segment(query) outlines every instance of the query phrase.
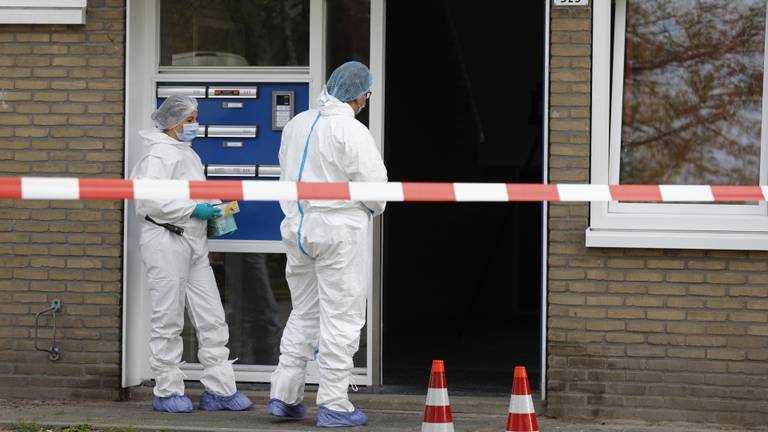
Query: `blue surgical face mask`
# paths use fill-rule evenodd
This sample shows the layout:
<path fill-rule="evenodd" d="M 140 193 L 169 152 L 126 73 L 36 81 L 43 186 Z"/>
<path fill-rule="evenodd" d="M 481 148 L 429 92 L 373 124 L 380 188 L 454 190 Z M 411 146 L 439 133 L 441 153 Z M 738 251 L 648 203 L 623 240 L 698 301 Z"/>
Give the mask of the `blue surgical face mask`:
<path fill-rule="evenodd" d="M 178 140 L 185 142 L 189 142 L 193 140 L 197 136 L 197 132 L 199 127 L 199 123 L 184 123 L 182 132 L 178 136 Z"/>

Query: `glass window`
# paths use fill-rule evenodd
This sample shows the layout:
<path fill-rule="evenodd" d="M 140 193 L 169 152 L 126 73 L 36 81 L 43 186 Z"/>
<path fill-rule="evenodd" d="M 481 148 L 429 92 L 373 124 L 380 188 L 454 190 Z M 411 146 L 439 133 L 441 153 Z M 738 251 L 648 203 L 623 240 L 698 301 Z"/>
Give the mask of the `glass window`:
<path fill-rule="evenodd" d="M 291 310 L 290 294 L 285 277 L 285 267 L 286 259 L 284 254 L 248 253 L 233 253 L 211 252 L 209 257 L 217 283 L 224 308 L 229 329 L 229 339 L 230 359 L 239 358 L 237 365 L 277 365 L 281 334 Z M 198 363 L 197 352 L 199 345 L 190 317 L 187 315 L 183 332 L 184 348 L 183 360 L 190 363 Z"/>
<path fill-rule="evenodd" d="M 277 365 L 279 358 L 282 333 L 292 309 L 290 293 L 285 276 L 286 254 L 217 252 L 211 252 L 209 257 L 224 308 L 229 331 L 229 341 L 230 359 L 239 358 L 237 365 Z M 198 363 L 197 352 L 200 346 L 190 319 L 187 313 L 182 335 L 183 341 L 183 361 L 190 363 Z M 366 367 L 366 350 L 367 344 L 366 331 L 363 327 L 358 351 L 353 358 L 355 367 Z"/>
<path fill-rule="evenodd" d="M 766 0 L 627 0 L 626 16 L 620 170 L 620 182 L 627 184 L 731 184 L 754 185 L 759 183 L 763 89 Z"/>
<path fill-rule="evenodd" d="M 309 66 L 309 0 L 161 0 L 160 66 Z"/>
<path fill-rule="evenodd" d="M 370 0 L 327 0 L 327 48 L 326 60 L 327 76 L 329 76 L 336 67 L 347 61 L 356 60 L 368 65 L 370 61 Z"/>
<path fill-rule="evenodd" d="M 592 75 L 591 181 L 600 184 L 758 185 L 768 182 L 768 134 L 768 107 L 765 103 L 766 25 L 768 0 L 604 0 L 593 2 Z M 592 203 L 586 246 L 613 247 L 727 249 L 765 250 L 768 246 L 768 204 L 754 201 L 725 203 L 627 202 Z"/>
<path fill-rule="evenodd" d="M 335 68 L 348 61 L 356 60 L 370 67 L 370 0 L 327 0 L 326 77 L 329 77 Z M 356 118 L 368 127 L 369 124 L 369 109 L 364 109 Z"/>

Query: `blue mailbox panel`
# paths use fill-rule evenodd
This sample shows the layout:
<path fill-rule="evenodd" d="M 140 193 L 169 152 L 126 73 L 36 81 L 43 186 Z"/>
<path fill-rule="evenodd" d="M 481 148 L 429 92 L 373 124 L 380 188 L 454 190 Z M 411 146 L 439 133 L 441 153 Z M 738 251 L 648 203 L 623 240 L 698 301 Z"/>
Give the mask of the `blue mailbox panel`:
<path fill-rule="evenodd" d="M 199 83 L 184 82 L 158 83 L 158 107 L 170 94 L 181 94 L 196 97 L 198 101 L 198 121 L 201 127 L 192 145 L 205 166 L 214 164 L 224 172 L 229 165 L 237 166 L 250 165 L 275 167 L 279 164 L 278 157 L 282 126 L 294 115 L 308 109 L 308 83 L 217 83 L 213 82 Z M 238 228 L 235 232 L 216 239 L 239 240 L 281 240 L 279 226 L 284 216 L 277 202 L 240 201 L 240 212 L 236 217 Z M 264 177 L 244 176 L 233 169 L 230 175 L 209 176 L 209 180 L 245 180 L 276 181 L 277 177 Z"/>

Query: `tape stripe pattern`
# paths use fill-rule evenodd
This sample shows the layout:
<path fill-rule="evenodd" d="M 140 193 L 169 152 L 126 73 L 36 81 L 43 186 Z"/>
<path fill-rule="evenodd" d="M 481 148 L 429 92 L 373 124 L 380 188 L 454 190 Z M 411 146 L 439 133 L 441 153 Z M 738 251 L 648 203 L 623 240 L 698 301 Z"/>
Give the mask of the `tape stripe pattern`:
<path fill-rule="evenodd" d="M 298 200 L 382 201 L 397 202 L 502 202 L 579 201 L 676 202 L 687 203 L 768 201 L 768 186 L 692 185 L 616 185 L 594 184 L 515 184 L 493 183 L 417 183 L 413 182 L 369 183 L 314 183 L 302 182 L 214 180 L 208 181 L 93 179 L 38 177 L 0 177 L 0 198 L 23 199 L 67 200 L 89 199 L 100 200 L 144 199 L 163 200 L 186 199 L 216 199 L 253 201 Z"/>

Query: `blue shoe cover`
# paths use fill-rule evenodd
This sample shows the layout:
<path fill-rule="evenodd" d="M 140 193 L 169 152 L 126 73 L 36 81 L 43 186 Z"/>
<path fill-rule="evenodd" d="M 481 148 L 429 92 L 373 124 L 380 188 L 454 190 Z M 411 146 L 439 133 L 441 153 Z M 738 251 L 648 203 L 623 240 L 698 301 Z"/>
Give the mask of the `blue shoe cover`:
<path fill-rule="evenodd" d="M 319 409 L 317 417 L 317 427 L 346 427 L 363 425 L 368 422 L 368 417 L 363 412 L 358 409 L 356 409 L 352 412 L 335 411 L 322 406 Z"/>
<path fill-rule="evenodd" d="M 298 419 L 303 418 L 306 414 L 306 407 L 302 404 L 290 405 L 278 399 L 272 398 L 268 404 L 268 413 L 273 416 L 277 417 L 292 418 Z"/>
<path fill-rule="evenodd" d="M 200 405 L 200 410 L 211 411 L 225 410 L 238 411 L 247 410 L 253 406 L 252 402 L 246 395 L 239 391 L 230 396 L 220 396 L 204 391 L 201 396 Z"/>
<path fill-rule="evenodd" d="M 163 412 L 178 413 L 187 413 L 192 412 L 193 407 L 192 402 L 186 395 L 173 395 L 166 397 L 155 397 L 152 404 L 154 410 Z"/>

